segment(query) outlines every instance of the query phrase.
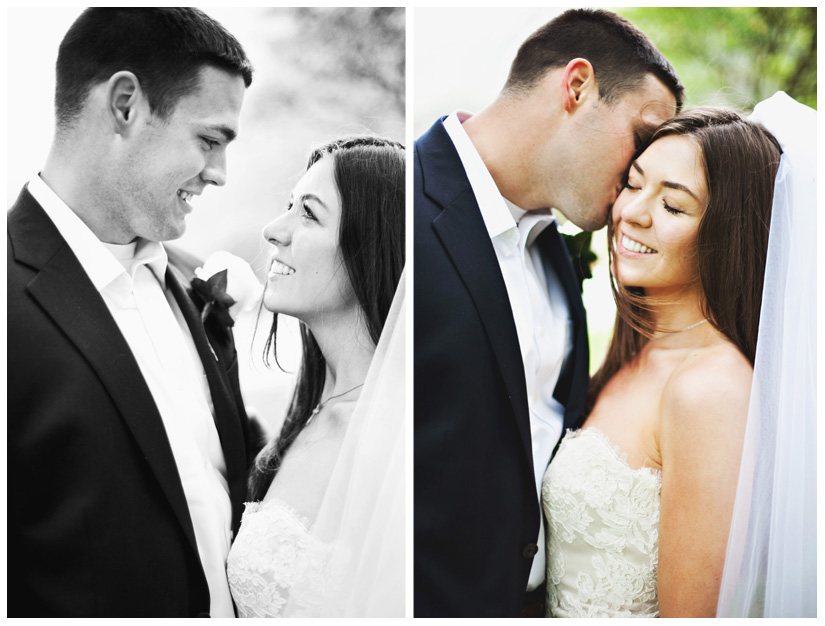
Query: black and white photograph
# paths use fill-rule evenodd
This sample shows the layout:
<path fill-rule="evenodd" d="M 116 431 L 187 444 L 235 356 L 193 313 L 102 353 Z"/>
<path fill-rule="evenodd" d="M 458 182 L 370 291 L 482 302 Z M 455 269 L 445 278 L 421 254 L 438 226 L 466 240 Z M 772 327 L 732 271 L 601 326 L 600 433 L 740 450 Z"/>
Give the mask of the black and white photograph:
<path fill-rule="evenodd" d="M 403 617 L 405 613 L 405 179 L 405 8 L 170 8 L 8 9 L 8 138 L 7 245 L 8 479 L 7 614 L 11 617 Z"/>

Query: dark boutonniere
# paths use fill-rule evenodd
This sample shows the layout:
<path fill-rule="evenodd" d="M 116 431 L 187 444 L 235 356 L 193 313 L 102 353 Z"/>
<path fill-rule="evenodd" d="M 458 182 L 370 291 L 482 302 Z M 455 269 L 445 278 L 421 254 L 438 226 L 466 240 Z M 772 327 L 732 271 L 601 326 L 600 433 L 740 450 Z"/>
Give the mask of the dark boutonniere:
<path fill-rule="evenodd" d="M 222 250 L 210 256 L 201 268 L 195 269 L 195 276 L 191 282 L 192 296 L 201 313 L 201 320 L 205 325 L 211 318 L 228 333 L 240 313 L 254 309 L 261 296 L 261 284 L 247 263 L 238 257 Z"/>
<path fill-rule="evenodd" d="M 587 231 L 583 231 L 573 235 L 561 233 L 569 255 L 579 284 L 581 288 L 585 279 L 592 278 L 592 265 L 598 258 L 591 248 L 592 233 Z"/>
<path fill-rule="evenodd" d="M 221 326 L 230 327 L 234 326 L 234 320 L 228 311 L 237 302 L 226 292 L 228 271 L 225 269 L 204 280 L 198 277 L 193 278 L 191 284 L 193 293 L 201 312 L 201 319 L 204 324 L 212 314 L 217 319 Z"/>

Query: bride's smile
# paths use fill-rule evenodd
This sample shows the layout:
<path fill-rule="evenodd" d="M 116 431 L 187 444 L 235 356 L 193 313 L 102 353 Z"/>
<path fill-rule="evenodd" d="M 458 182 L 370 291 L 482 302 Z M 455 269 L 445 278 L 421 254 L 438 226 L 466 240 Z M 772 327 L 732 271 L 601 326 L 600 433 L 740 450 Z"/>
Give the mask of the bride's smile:
<path fill-rule="evenodd" d="M 263 236 L 274 248 L 264 296 L 264 305 L 268 310 L 293 316 L 307 323 L 320 316 L 328 318 L 329 314 L 341 315 L 357 306 L 350 281 L 344 266 L 339 244 L 339 234 L 341 215 L 341 199 L 335 182 L 332 158 L 322 158 L 304 174 L 295 187 L 286 210 L 264 228 Z"/>
<path fill-rule="evenodd" d="M 268 276 L 268 280 L 272 280 L 276 276 L 288 276 L 295 273 L 295 269 L 283 263 L 277 259 L 273 258 L 271 264 L 270 270 Z"/>
<path fill-rule="evenodd" d="M 653 143 L 630 167 L 626 183 L 612 209 L 612 221 L 615 275 L 619 283 L 625 286 L 644 287 L 647 291 L 680 289 L 695 282 L 698 272 L 695 250 L 699 224 L 707 206 L 708 193 L 702 156 L 695 142 L 681 136 L 670 136 Z"/>

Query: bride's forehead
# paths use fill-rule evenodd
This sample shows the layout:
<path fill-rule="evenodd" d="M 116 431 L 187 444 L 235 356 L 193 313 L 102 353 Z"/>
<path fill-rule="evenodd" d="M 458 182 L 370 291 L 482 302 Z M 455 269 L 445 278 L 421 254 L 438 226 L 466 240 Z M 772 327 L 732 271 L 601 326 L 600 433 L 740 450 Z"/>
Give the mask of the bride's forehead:
<path fill-rule="evenodd" d="M 312 165 L 302 176 L 292 191 L 293 203 L 302 198 L 319 199 L 330 211 L 340 211 L 340 198 L 334 175 L 334 166 L 332 157 L 324 157 Z"/>

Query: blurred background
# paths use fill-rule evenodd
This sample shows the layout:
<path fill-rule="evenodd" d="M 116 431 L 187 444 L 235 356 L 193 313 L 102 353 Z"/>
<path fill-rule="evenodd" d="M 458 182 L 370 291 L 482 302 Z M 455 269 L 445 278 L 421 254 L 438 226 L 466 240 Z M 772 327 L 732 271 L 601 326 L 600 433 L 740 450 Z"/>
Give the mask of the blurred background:
<path fill-rule="evenodd" d="M 241 116 L 239 137 L 228 149 L 228 182 L 223 188 L 209 188 L 194 204 L 195 210 L 187 219 L 187 233 L 175 244 L 203 258 L 218 250 L 227 250 L 248 261 L 262 281 L 268 267 L 269 250 L 261 236 L 264 225 L 284 212 L 290 191 L 304 172 L 310 149 L 342 135 L 369 132 L 405 142 L 405 12 L 403 8 L 208 8 L 203 10 L 226 27 L 242 44 L 255 68 L 253 83 L 247 91 Z M 11 206 L 23 185 L 43 166 L 53 135 L 54 66 L 60 41 L 82 8 L 7 8 L 7 204 Z M 279 330 L 279 362 L 288 372 L 264 367 L 261 356 L 272 314 L 241 316 L 235 327 L 242 386 L 247 403 L 255 409 L 272 431 L 278 429 L 290 396 L 300 355 L 297 326 L 294 322 Z"/>
<path fill-rule="evenodd" d="M 726 105 L 749 113 L 755 104 L 781 90 L 810 107 L 817 108 L 816 7 L 622 8 L 609 7 L 643 30 L 672 64 L 686 88 L 686 108 L 702 105 Z M 414 138 L 425 132 L 439 117 L 460 109 L 478 113 L 497 96 L 505 81 L 510 64 L 522 42 L 535 30 L 566 9 L 554 8 L 441 9 L 415 9 L 414 37 Z M 605 229 L 593 235 L 592 249 L 599 257 L 593 268 L 593 278 L 584 281 L 584 302 L 587 309 L 591 351 L 591 372 L 599 367 L 611 336 L 615 312 L 608 280 L 606 233 Z M 579 230 L 569 222 L 559 230 L 571 235 Z"/>

